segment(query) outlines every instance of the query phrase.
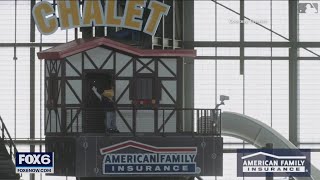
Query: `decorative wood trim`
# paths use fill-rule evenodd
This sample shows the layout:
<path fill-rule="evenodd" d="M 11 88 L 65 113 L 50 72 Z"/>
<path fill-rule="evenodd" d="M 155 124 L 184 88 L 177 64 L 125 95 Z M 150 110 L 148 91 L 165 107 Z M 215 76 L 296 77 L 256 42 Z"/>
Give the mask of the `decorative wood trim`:
<path fill-rule="evenodd" d="M 79 39 L 63 44 L 57 46 L 43 51 L 37 54 L 39 59 L 56 59 L 60 60 L 66 57 L 68 57 L 81 52 L 98 47 L 105 46 L 111 49 L 116 49 L 117 51 L 121 51 L 127 53 L 132 55 L 130 56 L 149 57 L 196 57 L 196 51 L 191 49 L 171 50 L 140 49 L 118 42 L 102 37 L 100 38 L 84 39 Z"/>
<path fill-rule="evenodd" d="M 45 127 L 45 134 L 48 130 L 49 121 L 50 115 L 50 111 L 47 107 L 46 110 L 47 111 L 49 112 L 46 117 L 48 118 L 46 118 Z M 49 122 L 51 123 L 51 121 Z M 51 124 L 49 125 L 51 126 Z"/>
<path fill-rule="evenodd" d="M 95 69 L 99 69 L 92 59 L 91 58 L 87 53 L 88 52 L 84 52 L 84 54 L 88 59 L 94 67 Z"/>
<path fill-rule="evenodd" d="M 154 69 L 153 71 L 150 67 L 148 67 L 153 61 L 154 63 L 154 59 L 152 59 L 147 63 L 142 62 L 140 59 L 136 58 L 136 61 L 140 63 L 142 66 L 141 68 L 137 70 L 137 73 L 140 73 L 142 70 L 146 68 L 147 69 L 151 72 L 149 73 L 154 73 Z"/>
<path fill-rule="evenodd" d="M 123 91 L 122 91 L 120 95 L 115 102 L 117 105 L 118 103 L 124 95 L 129 89 L 131 86 L 131 81 L 129 81 L 128 85 L 127 85 Z M 130 92 L 129 93 L 130 95 Z M 130 97 L 129 98 L 130 100 Z"/>
<path fill-rule="evenodd" d="M 99 69 L 102 70 L 103 68 L 109 61 L 115 52 L 110 50 L 111 51 L 109 55 L 106 59 L 102 64 Z"/>
<path fill-rule="evenodd" d="M 60 131 L 62 132 L 61 121 L 61 119 L 59 113 L 57 109 L 54 110 L 54 111 L 56 114 L 56 120 L 59 124 Z M 60 111 L 61 111 L 61 110 L 60 109 Z M 57 127 L 58 127 L 58 126 L 57 125 Z"/>
<path fill-rule="evenodd" d="M 165 87 L 162 83 L 161 81 L 161 86 L 162 88 L 173 102 L 175 104 L 176 104 L 176 100 L 174 99 L 170 93 Z"/>
<path fill-rule="evenodd" d="M 116 110 L 118 113 L 120 117 L 123 121 L 131 133 L 133 133 L 133 129 L 131 128 L 129 124 L 123 116 L 121 112 L 120 113 L 119 109 L 116 109 Z"/>
<path fill-rule="evenodd" d="M 79 72 L 77 68 L 75 68 L 73 64 L 70 62 L 68 61 L 70 60 L 66 60 L 66 63 L 80 76 L 81 76 L 81 72 Z"/>
<path fill-rule="evenodd" d="M 70 128 L 73 129 L 71 128 L 73 124 L 75 121 L 76 120 L 77 120 L 79 115 L 81 111 L 81 109 L 78 109 L 74 117 L 70 117 L 72 118 L 71 121 L 67 127 L 66 130 L 67 132 Z M 72 108 L 71 111 L 72 113 Z"/>
<path fill-rule="evenodd" d="M 131 58 L 121 69 L 117 72 L 115 76 L 118 77 L 119 77 L 122 72 L 130 65 L 133 60 L 133 58 Z"/>
<path fill-rule="evenodd" d="M 163 129 L 167 123 L 176 111 L 176 110 L 173 109 L 172 111 L 167 118 L 166 118 L 164 123 L 162 123 L 162 124 L 158 130 L 158 133 L 162 132 L 161 131 L 161 129 Z"/>
<path fill-rule="evenodd" d="M 74 94 L 76 98 L 79 102 L 80 105 L 82 102 L 82 101 L 75 91 L 72 87 L 68 81 L 67 79 L 66 82 L 66 83 L 72 92 Z"/>
<path fill-rule="evenodd" d="M 160 58 L 159 61 L 171 74 L 176 78 L 177 77 L 176 73 L 175 73 L 170 69 L 172 68 L 169 68 Z M 177 67 L 177 63 L 176 61 L 176 65 Z"/>

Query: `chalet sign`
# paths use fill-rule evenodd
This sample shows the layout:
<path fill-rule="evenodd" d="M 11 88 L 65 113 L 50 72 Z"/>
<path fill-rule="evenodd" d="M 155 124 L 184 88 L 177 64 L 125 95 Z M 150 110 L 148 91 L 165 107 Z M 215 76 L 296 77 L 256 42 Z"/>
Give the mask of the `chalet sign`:
<path fill-rule="evenodd" d="M 130 140 L 100 149 L 100 153 L 105 156 L 104 157 L 102 165 L 103 173 L 105 175 L 123 175 L 127 174 L 148 175 L 162 175 L 166 174 L 169 175 L 194 174 L 192 175 L 198 174 L 201 172 L 200 168 L 196 166 L 197 147 L 157 147 Z M 134 152 L 130 152 L 128 149 L 134 149 Z"/>
<path fill-rule="evenodd" d="M 147 0 L 127 0 L 126 3 L 123 17 L 118 16 L 117 7 L 117 0 L 106 0 L 102 4 L 100 0 L 85 0 L 81 12 L 80 9 L 80 5 L 78 0 L 57 0 L 57 5 L 58 17 L 56 14 L 52 4 L 45 0 L 40 2 L 39 2 L 33 7 L 32 14 L 38 29 L 43 35 L 50 35 L 57 31 L 57 30 L 60 25 L 61 30 L 70 29 L 80 27 L 104 26 L 113 27 L 121 27 L 141 31 L 150 35 L 154 35 L 157 29 L 162 17 L 168 14 L 170 6 L 155 0 L 151 0 L 147 7 Z M 151 11 L 145 23 L 142 19 L 145 8 L 147 8 Z"/>

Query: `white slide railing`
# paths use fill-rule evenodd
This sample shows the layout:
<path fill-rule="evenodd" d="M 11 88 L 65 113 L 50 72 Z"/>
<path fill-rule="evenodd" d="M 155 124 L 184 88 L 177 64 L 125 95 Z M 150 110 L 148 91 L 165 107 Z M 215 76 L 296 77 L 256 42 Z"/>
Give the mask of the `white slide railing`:
<path fill-rule="evenodd" d="M 274 129 L 258 120 L 248 116 L 241 114 L 233 112 L 223 112 L 221 116 L 222 116 L 222 135 L 234 137 L 248 142 L 255 146 L 255 147 L 260 148 L 264 147 L 268 143 L 273 143 L 273 148 L 278 149 L 298 149 L 298 148 L 276 131 Z M 320 171 L 311 164 L 311 177 L 293 177 L 297 180 L 320 180 Z"/>

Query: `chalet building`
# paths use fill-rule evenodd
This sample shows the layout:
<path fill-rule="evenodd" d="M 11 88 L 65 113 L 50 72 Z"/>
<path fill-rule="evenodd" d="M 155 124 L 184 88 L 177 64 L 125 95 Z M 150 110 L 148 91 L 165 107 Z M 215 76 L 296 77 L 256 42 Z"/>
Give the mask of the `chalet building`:
<path fill-rule="evenodd" d="M 188 176 L 221 174 L 222 170 L 213 167 L 218 167 L 216 163 L 222 163 L 222 139 L 220 135 L 220 110 L 196 109 L 192 107 L 184 107 L 184 98 L 183 93 L 184 89 L 183 80 L 184 73 L 189 73 L 183 71 L 184 62 L 183 57 L 196 57 L 196 50 L 151 50 L 140 49 L 111 40 L 104 37 L 85 39 L 81 39 L 57 46 L 38 53 L 38 58 L 45 60 L 45 118 L 46 146 L 47 150 L 55 152 L 56 156 L 55 175 L 67 175 L 79 177 L 101 177 L 109 175 L 101 165 L 103 155 L 99 154 L 99 149 L 129 140 L 133 140 L 155 146 L 167 146 L 182 147 L 189 146 L 201 148 L 201 143 L 205 142 L 212 145 L 205 150 L 213 154 L 216 160 L 206 161 L 199 157 L 205 156 L 204 151 L 197 155 L 197 162 L 206 163 L 208 167 L 202 167 L 201 172 L 193 172 Z M 93 91 L 94 86 L 99 93 L 114 86 L 114 102 L 116 114 L 116 121 L 119 133 L 106 134 L 104 122 L 105 110 L 100 100 Z M 79 158 L 82 159 L 88 157 L 87 163 L 77 163 Z M 188 128 L 183 124 L 187 123 L 192 125 Z M 99 166 L 95 167 L 97 162 L 99 162 Z"/>

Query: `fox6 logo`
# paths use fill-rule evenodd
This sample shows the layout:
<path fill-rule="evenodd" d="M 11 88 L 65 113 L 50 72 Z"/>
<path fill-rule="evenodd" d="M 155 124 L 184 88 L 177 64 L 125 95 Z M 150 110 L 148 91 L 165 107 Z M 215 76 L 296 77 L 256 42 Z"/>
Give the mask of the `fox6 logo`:
<path fill-rule="evenodd" d="M 22 173 L 20 172 L 38 173 L 36 172 L 43 173 L 53 173 L 54 161 L 54 156 L 53 152 L 45 152 L 40 153 L 32 152 L 18 152 L 20 153 L 16 153 L 16 166 L 17 172 Z"/>
<path fill-rule="evenodd" d="M 47 154 L 19 154 L 19 159 L 18 157 L 19 163 L 19 164 L 23 164 L 24 161 L 27 164 L 41 164 L 46 165 L 51 163 L 51 156 Z"/>

